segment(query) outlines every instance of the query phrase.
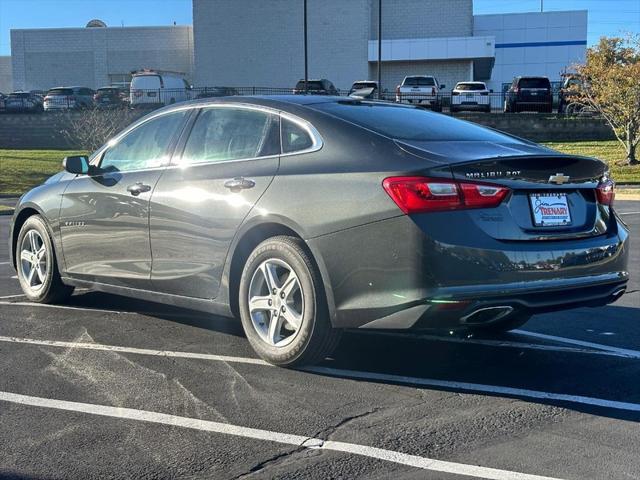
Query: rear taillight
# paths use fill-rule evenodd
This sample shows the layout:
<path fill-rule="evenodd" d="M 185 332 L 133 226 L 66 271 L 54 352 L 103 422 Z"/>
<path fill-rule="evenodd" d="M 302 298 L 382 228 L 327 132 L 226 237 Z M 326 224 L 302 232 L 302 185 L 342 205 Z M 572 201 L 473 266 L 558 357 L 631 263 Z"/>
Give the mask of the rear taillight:
<path fill-rule="evenodd" d="M 456 96 L 459 95 L 459 92 L 455 91 L 452 91 L 452 96 Z"/>
<path fill-rule="evenodd" d="M 489 92 L 481 92 L 481 95 L 484 96 L 488 96 L 489 94 Z"/>
<path fill-rule="evenodd" d="M 493 208 L 499 205 L 509 193 L 509 189 L 501 186 L 481 183 L 467 182 L 459 182 L 443 179 L 420 177 L 391 177 L 383 180 L 383 187 L 398 206 L 406 214 L 421 213 L 437 211 L 456 210 L 479 208 Z"/>
<path fill-rule="evenodd" d="M 608 179 L 601 182 L 596 189 L 596 194 L 598 202 L 603 205 L 612 205 L 614 201 L 615 195 L 615 184 L 612 179 Z"/>

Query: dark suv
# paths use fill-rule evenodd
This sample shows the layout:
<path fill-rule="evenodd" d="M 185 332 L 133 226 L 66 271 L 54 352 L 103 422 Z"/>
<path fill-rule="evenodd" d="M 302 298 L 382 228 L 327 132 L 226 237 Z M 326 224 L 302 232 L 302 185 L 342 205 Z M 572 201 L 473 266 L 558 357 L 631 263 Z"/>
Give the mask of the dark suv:
<path fill-rule="evenodd" d="M 504 108 L 505 113 L 525 111 L 533 111 L 551 113 L 553 104 L 553 95 L 550 80 L 546 77 L 516 77 L 505 95 Z"/>
<path fill-rule="evenodd" d="M 326 79 L 307 80 L 307 87 L 305 92 L 305 79 L 300 79 L 302 80 L 298 81 L 293 91 L 294 94 L 299 94 L 328 95 L 339 95 L 338 91 L 332 82 Z"/>

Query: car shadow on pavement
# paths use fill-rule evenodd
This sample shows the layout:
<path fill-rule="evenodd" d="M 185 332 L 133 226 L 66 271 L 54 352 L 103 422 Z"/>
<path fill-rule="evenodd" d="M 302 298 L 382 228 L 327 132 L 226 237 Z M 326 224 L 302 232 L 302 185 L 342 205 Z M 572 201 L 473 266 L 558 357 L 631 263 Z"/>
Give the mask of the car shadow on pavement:
<path fill-rule="evenodd" d="M 469 338 L 464 331 L 453 335 L 431 331 L 374 333 L 350 330 L 345 332 L 337 351 L 320 365 L 336 371 L 352 371 L 385 375 L 395 377 L 388 380 L 367 377 L 366 382 L 397 384 L 405 384 L 415 388 L 430 389 L 474 394 L 474 389 L 436 386 L 420 386 L 411 381 L 403 382 L 401 377 L 511 388 L 624 402 L 640 405 L 640 359 L 608 352 L 540 340 L 510 333 L 475 335 Z M 86 309 L 107 309 L 116 312 L 129 312 L 174 322 L 215 332 L 244 337 L 242 326 L 238 320 L 161 304 L 96 292 L 84 292 L 73 296 L 66 305 Z M 616 326 L 619 338 L 625 338 L 624 344 L 617 347 L 631 349 L 640 344 L 640 322 L 634 321 L 638 316 L 638 309 L 615 305 L 585 310 L 583 316 L 577 311 L 550 318 L 549 322 L 567 321 L 563 328 L 565 338 L 573 338 L 570 334 L 572 329 L 586 329 L 580 318 L 591 313 L 584 323 L 598 322 L 608 327 Z M 552 399 L 535 399 L 524 396 L 523 400 L 550 405 L 561 405 L 570 409 L 620 419 L 640 421 L 640 412 L 587 405 L 576 402 L 564 402 Z M 308 372 L 312 374 L 335 376 L 330 372 Z M 537 328 L 543 327 L 547 320 L 535 322 Z M 482 391 L 477 395 L 492 395 Z"/>
<path fill-rule="evenodd" d="M 374 373 L 394 376 L 394 380 L 389 381 L 367 378 L 368 382 L 408 384 L 413 387 L 472 393 L 473 389 L 417 385 L 411 381 L 403 382 L 401 377 L 500 387 L 585 397 L 637 404 L 640 410 L 640 383 L 636 381 L 640 373 L 640 358 L 626 357 L 617 353 L 547 342 L 510 333 L 471 337 L 467 342 L 463 333 L 453 336 L 433 332 L 420 332 L 427 335 L 374 335 L 350 330 L 343 338 L 332 359 L 326 361 L 323 365 L 332 369 Z M 640 338 L 640 322 L 633 322 L 632 318 L 638 318 L 638 309 L 612 305 L 589 311 L 603 318 L 616 318 L 628 320 L 617 324 L 619 337 L 628 340 L 619 348 L 634 349 Z M 527 401 L 552 405 L 561 405 L 570 409 L 613 418 L 640 421 L 640 412 L 589 405 L 579 402 L 564 402 L 552 399 L 523 398 Z M 474 342 L 475 339 L 496 340 L 496 342 Z M 545 345 L 545 349 L 533 348 L 529 346 Z M 477 393 L 482 396 L 491 393 Z"/>

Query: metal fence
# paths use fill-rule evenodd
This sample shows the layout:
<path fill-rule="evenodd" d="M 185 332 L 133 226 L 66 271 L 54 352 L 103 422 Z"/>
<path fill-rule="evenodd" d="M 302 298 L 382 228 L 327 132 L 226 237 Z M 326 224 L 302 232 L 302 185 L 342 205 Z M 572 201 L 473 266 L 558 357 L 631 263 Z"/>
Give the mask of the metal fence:
<path fill-rule="evenodd" d="M 100 108 L 145 108 L 150 109 L 191 100 L 229 96 L 248 95 L 289 95 L 295 93 L 293 88 L 256 87 L 198 87 L 196 88 L 172 89 L 163 88 L 143 90 L 139 89 L 121 90 L 113 94 L 107 94 L 86 89 L 84 95 L 73 94 L 69 95 L 44 95 L 42 108 L 45 112 L 75 109 Z M 467 92 L 456 94 L 450 92 L 435 94 L 399 94 L 387 91 L 378 93 L 374 91 L 360 98 L 373 99 L 420 106 L 438 111 L 453 112 L 475 111 L 480 112 L 503 112 L 507 92 L 494 92 L 482 94 L 475 92 Z M 338 90 L 337 95 L 348 96 L 351 92 L 347 90 Z M 531 106 L 530 111 L 545 110 L 540 106 Z M 557 107 L 557 100 L 554 99 L 554 112 Z M 360 94 L 367 94 L 361 90 Z"/>

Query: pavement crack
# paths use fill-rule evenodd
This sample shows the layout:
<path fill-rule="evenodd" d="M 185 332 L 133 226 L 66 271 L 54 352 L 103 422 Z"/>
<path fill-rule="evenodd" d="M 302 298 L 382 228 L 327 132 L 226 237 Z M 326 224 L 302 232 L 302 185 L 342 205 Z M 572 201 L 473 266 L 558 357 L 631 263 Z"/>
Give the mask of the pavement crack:
<path fill-rule="evenodd" d="M 252 467 L 248 470 L 232 478 L 232 480 L 237 480 L 248 477 L 289 460 L 294 456 L 300 453 L 320 449 L 329 438 L 339 430 L 356 420 L 364 418 L 380 411 L 382 407 L 375 407 L 375 408 L 356 414 L 345 417 L 335 424 L 325 428 L 308 437 L 298 446 L 279 453 L 260 462 Z"/>

